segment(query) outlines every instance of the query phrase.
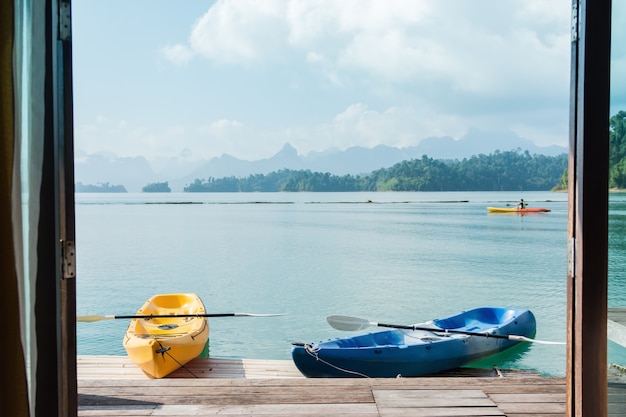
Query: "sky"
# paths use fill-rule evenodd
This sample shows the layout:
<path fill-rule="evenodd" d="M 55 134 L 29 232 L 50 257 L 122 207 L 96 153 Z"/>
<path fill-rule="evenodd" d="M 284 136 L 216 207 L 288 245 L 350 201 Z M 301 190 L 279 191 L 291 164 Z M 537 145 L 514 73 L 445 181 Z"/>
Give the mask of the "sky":
<path fill-rule="evenodd" d="M 152 161 L 167 158 L 186 160 L 208 159 L 226 154 L 248 160 L 269 158 L 289 142 L 301 155 L 354 146 L 373 147 L 380 144 L 398 147 L 416 146 L 424 138 L 447 136 L 459 139 L 471 128 L 489 131 L 511 131 L 542 146 L 568 144 L 570 77 L 571 0 L 198 0 L 73 0 L 72 5 L 75 155 L 99 154 L 123 157 L 142 156 Z M 626 66 L 626 53 L 625 30 L 614 22 L 613 49 L 611 115 L 626 107 Z M 614 2 L 614 20 L 626 22 L 626 2 Z"/>

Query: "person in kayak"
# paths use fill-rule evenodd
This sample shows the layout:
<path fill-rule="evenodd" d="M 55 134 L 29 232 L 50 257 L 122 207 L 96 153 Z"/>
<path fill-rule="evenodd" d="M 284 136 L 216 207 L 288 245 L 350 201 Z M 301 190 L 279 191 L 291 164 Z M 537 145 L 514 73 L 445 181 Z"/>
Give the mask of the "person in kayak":
<path fill-rule="evenodd" d="M 522 198 L 518 204 L 518 208 L 521 209 L 522 209 L 526 208 L 528 204 L 524 202 L 524 201 Z"/>

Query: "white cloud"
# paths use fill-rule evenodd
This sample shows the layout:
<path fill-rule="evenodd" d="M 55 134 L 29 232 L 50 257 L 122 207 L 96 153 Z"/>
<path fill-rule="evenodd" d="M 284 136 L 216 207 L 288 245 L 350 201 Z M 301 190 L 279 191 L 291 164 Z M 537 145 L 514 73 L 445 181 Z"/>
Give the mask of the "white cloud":
<path fill-rule="evenodd" d="M 161 49 L 162 54 L 170 61 L 178 65 L 184 65 L 188 63 L 193 57 L 193 53 L 188 46 L 184 45 L 179 44 L 175 45 L 167 46 Z"/>
<path fill-rule="evenodd" d="M 417 41 L 407 38 L 407 34 L 401 31 L 390 30 L 384 34 L 366 33 L 356 34 L 352 40 L 340 53 L 337 58 L 337 66 L 341 69 L 352 72 L 363 71 L 383 82 L 389 82 L 398 84 L 414 80 L 440 78 L 443 74 L 442 69 L 442 56 L 439 51 L 439 45 L 427 39 Z"/>
<path fill-rule="evenodd" d="M 294 0 L 287 2 L 286 24 L 289 29 L 289 44 L 306 47 L 306 46 L 325 42 L 331 39 L 342 39 L 349 42 L 350 38 L 359 33 L 373 33 L 384 34 L 391 28 L 405 27 L 419 22 L 428 16 L 430 9 L 430 4 L 426 1 L 420 1 L 388 0 L 383 2 L 375 0 L 349 0 L 335 1 L 331 0 L 303 1 Z"/>
<path fill-rule="evenodd" d="M 195 52 L 211 60 L 218 62 L 247 64 L 251 62 L 260 61 L 270 56 L 271 49 L 284 42 L 284 5 L 282 1 L 276 0 L 257 1 L 253 0 L 240 0 L 238 1 L 217 1 L 196 23 L 190 35 L 190 48 Z"/>
<path fill-rule="evenodd" d="M 456 114 L 433 111 L 430 106 L 417 104 L 409 107 L 391 107 L 377 111 L 362 103 L 353 103 L 330 119 L 314 125 L 304 126 L 289 124 L 273 127 L 249 126 L 237 120 L 223 119 L 212 121 L 205 125 L 192 128 L 175 125 L 158 130 L 144 126 L 124 125 L 115 122 L 86 125 L 76 131 L 77 152 L 95 153 L 110 152 L 122 156 L 145 156 L 149 161 L 182 154 L 190 161 L 220 156 L 225 153 L 242 159 L 255 160 L 270 157 L 280 150 L 285 143 L 290 143 L 302 154 L 334 148 L 345 149 L 354 146 L 373 147 L 383 143 L 389 146 L 404 147 L 415 146 L 425 137 L 451 136 L 458 139 L 473 125 L 489 126 L 494 129 L 509 129 L 526 138 L 538 139 L 541 146 L 562 141 L 562 131 L 567 128 L 567 118 L 560 124 L 550 124 L 548 128 L 533 124 L 532 120 L 522 119 L 512 124 L 503 123 L 493 116 L 465 117 Z M 537 114 L 528 119 L 559 119 L 555 114 Z"/>
<path fill-rule="evenodd" d="M 238 121 L 234 120 L 221 119 L 212 123 L 211 122 L 210 129 L 212 131 L 217 131 L 225 129 L 238 129 L 244 127 L 244 124 Z"/>
<path fill-rule="evenodd" d="M 570 8 L 568 0 L 548 1 L 533 0 L 468 2 L 463 0 L 384 1 L 368 0 L 252 0 L 228 1 L 218 0 L 197 22 L 190 36 L 189 51 L 217 63 L 233 65 L 267 65 L 280 61 L 284 69 L 292 66 L 303 73 L 307 67 L 319 76 L 308 83 L 341 87 L 358 82 L 364 83 L 374 91 L 414 91 L 419 100 L 430 101 L 434 107 L 445 109 L 452 97 L 471 106 L 471 101 L 479 99 L 514 100 L 516 96 L 559 97 L 561 101 L 568 98 Z"/>
<path fill-rule="evenodd" d="M 153 157 L 184 154 L 204 159 L 227 153 L 246 160 L 270 157 L 289 141 L 301 154 L 333 147 L 374 146 L 382 143 L 392 146 L 414 146 L 427 136 L 461 137 L 469 127 L 509 129 L 540 144 L 566 144 L 569 100 L 570 0 L 385 0 L 217 0 L 193 25 L 186 42 L 168 39 L 160 49 L 162 56 L 182 68 L 167 73 L 191 79 L 177 98 L 186 106 L 193 107 L 203 120 L 178 120 L 173 113 L 155 115 L 159 123 L 128 121 L 125 126 L 112 120 L 125 120 L 126 114 L 85 121 L 77 125 L 77 146 L 89 152 L 103 148 Z M 307 105 L 289 107 L 289 99 Z M 211 85 L 197 94 L 192 87 Z M 222 100 L 236 103 L 222 106 Z M 162 125 L 169 120 L 173 128 Z"/>
<path fill-rule="evenodd" d="M 416 146 L 423 138 L 435 136 L 453 135 L 458 138 L 463 134 L 466 128 L 464 121 L 455 116 L 434 113 L 427 107 L 391 107 L 381 111 L 372 110 L 362 103 L 356 103 L 351 105 L 342 112 L 336 115 L 332 122 L 317 127 L 317 136 L 327 138 L 327 142 L 317 143 L 318 148 L 301 149 L 302 151 L 323 150 L 334 146 L 343 149 L 353 146 L 373 147 L 381 143 L 381 138 L 385 138 L 384 144 L 391 146 L 402 147 Z"/>
<path fill-rule="evenodd" d="M 270 0 L 260 1 L 250 0 L 228 1 L 218 0 L 197 22 L 190 36 L 190 49 L 208 59 L 218 62 L 247 64 L 251 61 L 272 60 L 278 51 L 299 60 L 303 57 L 310 62 L 334 62 L 338 67 L 353 71 L 361 70 L 392 80 L 403 80 L 409 76 L 416 79 L 421 76 L 450 75 L 449 63 L 464 67 L 471 76 L 489 78 L 489 74 L 501 69 L 504 62 L 511 65 L 522 62 L 536 50 L 526 43 L 529 37 L 547 43 L 548 51 L 555 51 L 550 46 L 563 47 L 563 36 L 569 35 L 570 8 L 568 0 L 550 1 L 507 1 L 504 5 L 498 0 L 471 2 L 455 0 L 406 1 L 346 0 Z M 542 61 L 547 67 L 550 61 Z"/>

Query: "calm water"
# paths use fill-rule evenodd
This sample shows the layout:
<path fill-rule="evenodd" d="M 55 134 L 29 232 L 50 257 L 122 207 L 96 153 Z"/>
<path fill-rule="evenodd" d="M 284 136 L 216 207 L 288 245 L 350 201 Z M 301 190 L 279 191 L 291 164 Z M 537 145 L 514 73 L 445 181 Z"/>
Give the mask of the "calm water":
<path fill-rule="evenodd" d="M 344 314 L 381 322 L 409 324 L 447 315 L 482 305 L 524 307 L 534 311 L 538 324 L 537 339 L 565 341 L 567 194 L 550 192 L 482 193 L 370 193 L 78 194 L 76 198 L 77 258 L 77 314 L 132 314 L 151 294 L 195 291 L 203 300 L 209 313 L 286 313 L 282 316 L 269 318 L 211 318 L 210 353 L 216 357 L 290 359 L 291 341 L 314 341 L 348 334 L 332 329 L 324 319 L 331 314 Z M 535 369 L 551 375 L 564 375 L 565 347 L 530 344 L 488 361 L 487 365 Z M 126 354 L 121 343 L 128 321 L 121 320 L 78 324 L 78 354 Z M 618 295 L 626 276 L 624 264 L 626 253 L 626 196 L 612 196 L 611 227 L 619 232 L 612 234 L 610 259 L 613 279 L 611 291 Z M 486 206 L 511 206 L 522 197 L 532 206 L 548 207 L 553 212 L 531 215 L 487 214 Z M 614 305 L 626 305 L 626 290 L 609 301 Z M 622 355 L 621 349 L 611 345 L 611 355 Z"/>

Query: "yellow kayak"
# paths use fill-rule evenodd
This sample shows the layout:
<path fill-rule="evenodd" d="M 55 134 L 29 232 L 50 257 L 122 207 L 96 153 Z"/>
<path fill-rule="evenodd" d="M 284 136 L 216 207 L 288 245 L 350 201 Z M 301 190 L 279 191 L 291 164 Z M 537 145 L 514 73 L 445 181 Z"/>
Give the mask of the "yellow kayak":
<path fill-rule="evenodd" d="M 487 207 L 487 211 L 494 213 L 529 213 L 546 212 L 550 212 L 550 209 L 539 207 L 528 207 L 524 208 L 512 207 Z"/>
<path fill-rule="evenodd" d="M 206 314 L 204 306 L 201 300 L 195 293 L 185 294 L 159 294 L 149 298 L 137 312 L 137 316 L 172 316 L 169 317 L 133 318 L 130 323 L 123 341 L 123 345 L 130 359 L 151 378 L 163 378 L 196 357 L 203 351 L 209 336 L 209 325 L 206 317 L 188 317 L 195 314 Z M 181 315 L 186 315 L 186 317 L 176 317 Z"/>

